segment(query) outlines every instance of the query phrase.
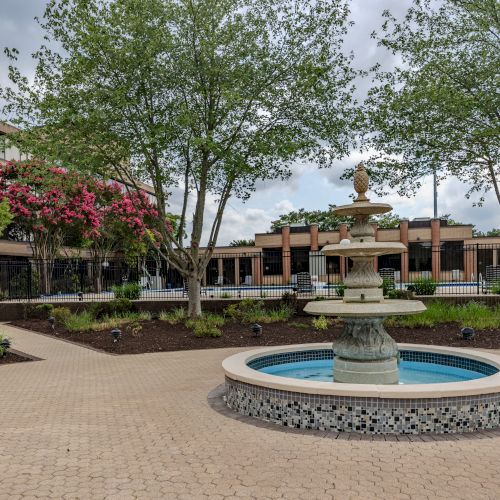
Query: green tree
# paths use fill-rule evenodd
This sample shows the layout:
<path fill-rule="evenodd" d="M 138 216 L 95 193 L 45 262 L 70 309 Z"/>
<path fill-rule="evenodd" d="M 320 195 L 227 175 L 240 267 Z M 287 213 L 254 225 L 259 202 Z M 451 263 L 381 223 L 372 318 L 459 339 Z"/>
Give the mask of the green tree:
<path fill-rule="evenodd" d="M 500 229 L 498 228 L 494 228 L 485 232 L 473 229 L 473 235 L 476 237 L 499 237 L 500 235 Z"/>
<path fill-rule="evenodd" d="M 238 247 L 251 246 L 255 246 L 255 240 L 253 239 L 238 239 L 230 242 L 229 245 L 231 247 Z"/>
<path fill-rule="evenodd" d="M 179 230 L 170 234 L 165 228 L 160 251 L 189 283 L 189 315 L 201 314 L 200 281 L 216 244 L 226 205 L 231 196 L 249 198 L 257 179 L 284 179 L 290 175 L 289 164 L 300 159 L 316 160 L 326 165 L 348 153 L 352 140 L 352 71 L 349 58 L 343 55 L 342 42 L 348 28 L 346 0 L 76 0 L 50 0 L 41 23 L 49 39 L 62 47 L 60 54 L 44 46 L 35 55 L 37 67 L 33 84 L 11 64 L 10 78 L 14 85 L 2 91 L 10 116 L 17 116 L 27 132 L 22 137 L 26 148 L 41 158 L 62 161 L 66 165 L 128 179 L 137 178 L 154 186 L 160 220 L 165 220 L 169 191 L 179 185 L 184 194 L 179 212 Z M 215 218 L 207 229 L 206 211 L 208 200 L 215 200 Z M 190 232 L 187 243 L 183 241 L 184 232 Z M 206 250 L 200 248 L 202 240 L 208 242 Z M 15 60 L 16 51 L 8 53 Z"/>
<path fill-rule="evenodd" d="M 280 215 L 278 219 L 272 222 L 270 230 L 272 232 L 285 225 L 292 224 L 302 224 L 309 225 L 314 223 L 318 224 L 319 231 L 333 231 L 338 229 L 339 225 L 344 223 L 350 225 L 353 223 L 353 218 L 348 216 L 338 216 L 331 211 L 336 205 L 330 205 L 328 210 L 318 210 L 308 211 L 303 208 L 296 211 L 292 211 L 286 214 Z M 379 216 L 371 217 L 371 222 L 377 222 L 379 228 L 398 228 L 401 218 L 398 214 L 385 214 Z"/>
<path fill-rule="evenodd" d="M 6 196 L 0 202 L 0 237 L 5 230 L 11 223 L 14 217 L 10 210 L 10 205 Z"/>
<path fill-rule="evenodd" d="M 480 195 L 476 204 L 482 204 L 486 192 L 493 190 L 500 204 L 499 125 L 500 94 L 498 90 L 498 69 L 500 65 L 500 5 L 498 0 L 448 0 L 438 3 L 428 0 L 414 0 L 414 4 L 401 23 L 387 12 L 382 34 L 377 37 L 380 44 L 401 58 L 402 64 L 392 72 L 375 71 L 378 83 L 370 92 L 366 103 L 367 133 L 365 145 L 377 151 L 369 163 L 371 179 L 382 194 L 387 187 L 397 188 L 400 195 L 412 196 L 421 187 L 423 177 L 437 172 L 439 180 L 451 175 L 472 186 L 466 193 L 467 198 L 474 194 Z"/>

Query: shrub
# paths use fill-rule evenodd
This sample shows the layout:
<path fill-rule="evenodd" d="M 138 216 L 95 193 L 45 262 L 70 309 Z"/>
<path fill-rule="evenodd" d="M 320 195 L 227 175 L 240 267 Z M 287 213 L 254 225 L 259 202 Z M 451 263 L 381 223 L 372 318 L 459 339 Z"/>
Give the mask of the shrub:
<path fill-rule="evenodd" d="M 95 319 L 99 319 L 105 316 L 121 315 L 126 314 L 135 310 L 135 306 L 130 299 L 126 298 L 119 298 L 106 302 L 102 302 L 92 303 L 87 309 L 92 315 Z"/>
<path fill-rule="evenodd" d="M 437 300 L 426 304 L 427 309 L 422 313 L 400 317 L 387 318 L 384 322 L 387 326 L 420 327 L 433 327 L 442 323 L 455 323 L 460 327 L 468 326 L 474 328 L 480 329 L 491 328 L 497 328 L 500 323 L 500 307 L 490 308 L 483 304 L 473 301 L 461 306 L 451 304 Z"/>
<path fill-rule="evenodd" d="M 394 281 L 386 278 L 383 278 L 383 282 L 381 286 L 378 288 L 382 288 L 384 297 L 388 296 L 390 292 L 394 290 L 395 286 Z"/>
<path fill-rule="evenodd" d="M 134 337 L 140 336 L 139 335 L 143 328 L 139 321 L 133 321 L 129 326 L 131 332 Z"/>
<path fill-rule="evenodd" d="M 196 337 L 219 337 L 222 335 L 222 331 L 219 329 L 224 325 L 225 321 L 223 316 L 212 314 L 207 314 L 195 319 L 188 319 L 185 324 L 188 328 L 192 329 Z"/>
<path fill-rule="evenodd" d="M 48 316 L 52 315 L 52 314 L 54 307 L 52 304 L 48 304 L 44 303 L 44 304 L 37 305 L 35 308 L 36 312 L 48 317 Z"/>
<path fill-rule="evenodd" d="M 162 311 L 160 314 L 160 320 L 165 321 L 172 325 L 180 323 L 185 321 L 187 317 L 187 311 L 183 308 L 175 308 L 171 311 Z"/>
<path fill-rule="evenodd" d="M 434 295 L 437 288 L 437 283 L 434 279 L 430 278 L 419 278 L 414 280 L 413 284 L 407 290 L 413 291 L 417 295 Z"/>
<path fill-rule="evenodd" d="M 231 294 L 227 292 L 223 292 L 220 296 L 220 298 L 224 299 L 228 299 L 232 298 L 232 294 Z"/>
<path fill-rule="evenodd" d="M 491 288 L 491 293 L 494 294 L 500 294 L 500 281 L 495 281 L 497 282 L 493 282 Z"/>
<path fill-rule="evenodd" d="M 312 324 L 315 330 L 319 331 L 323 331 L 328 329 L 329 325 L 329 321 L 328 320 L 325 316 L 322 315 L 318 317 L 312 319 Z"/>
<path fill-rule="evenodd" d="M 70 309 L 66 307 L 56 307 L 52 309 L 52 315 L 55 319 L 57 324 L 65 325 L 68 318 L 73 315 L 72 314 Z"/>
<path fill-rule="evenodd" d="M 116 299 L 120 299 L 123 298 L 131 300 L 139 300 L 141 293 L 141 286 L 137 283 L 129 283 L 118 286 L 111 287 Z"/>
<path fill-rule="evenodd" d="M 87 311 L 77 314 L 71 314 L 67 317 L 66 317 L 62 323 L 69 331 L 90 331 L 94 329 L 94 318 L 91 312 Z"/>
<path fill-rule="evenodd" d="M 264 306 L 264 302 L 260 300 L 249 299 L 245 299 L 236 304 L 232 304 L 224 309 L 224 315 L 244 323 L 269 323 L 288 320 L 295 312 L 293 308 L 285 304 L 281 304 L 281 306 L 267 311 Z"/>
<path fill-rule="evenodd" d="M 391 299 L 410 300 L 414 298 L 413 292 L 409 290 L 397 290 L 393 289 L 388 291 L 387 297 Z"/>
<path fill-rule="evenodd" d="M 9 348 L 10 348 L 11 344 L 11 343 L 10 339 L 2 335 L 0 335 L 0 357 L 3 357 L 6 353 Z"/>
<path fill-rule="evenodd" d="M 339 282 L 339 283 L 335 285 L 335 291 L 337 295 L 337 296 L 342 297 L 344 296 L 344 292 L 346 288 L 345 284 L 343 282 Z"/>
<path fill-rule="evenodd" d="M 286 292 L 282 294 L 281 300 L 282 304 L 286 306 L 295 311 L 297 311 L 298 307 L 298 305 L 297 294 L 293 292 Z"/>

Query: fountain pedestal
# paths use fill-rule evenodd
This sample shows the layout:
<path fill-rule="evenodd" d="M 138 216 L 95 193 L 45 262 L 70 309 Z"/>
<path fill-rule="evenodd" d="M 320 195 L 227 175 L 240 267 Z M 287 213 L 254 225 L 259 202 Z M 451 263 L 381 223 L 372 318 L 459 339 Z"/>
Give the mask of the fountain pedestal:
<path fill-rule="evenodd" d="M 381 287 L 382 279 L 374 269 L 373 259 L 381 255 L 403 253 L 407 248 L 401 243 L 376 242 L 373 230 L 369 222 L 369 215 L 386 213 L 393 209 L 390 205 L 379 203 L 370 203 L 366 196 L 368 185 L 368 175 L 362 164 L 356 167 L 354 178 L 354 187 L 359 196 L 352 204 L 334 208 L 335 213 L 354 217 L 355 222 L 351 230 L 351 240 L 325 246 L 321 251 L 325 254 L 351 258 L 353 262 L 352 269 L 344 280 L 345 288 L 343 301 L 309 302 L 303 310 L 312 315 L 338 316 L 344 320 L 344 326 L 341 337 L 334 345 L 335 362 L 334 367 L 334 382 L 377 384 L 397 384 L 399 376 L 397 344 L 384 329 L 383 322 L 386 316 L 412 314 L 424 311 L 425 307 L 421 301 L 393 300 L 384 299 Z"/>
<path fill-rule="evenodd" d="M 355 383 L 373 383 L 386 384 L 398 383 L 398 348 L 396 343 L 384 329 L 383 324 L 384 317 L 345 317 L 344 326 L 341 337 L 335 344 L 334 380 L 338 382 Z"/>

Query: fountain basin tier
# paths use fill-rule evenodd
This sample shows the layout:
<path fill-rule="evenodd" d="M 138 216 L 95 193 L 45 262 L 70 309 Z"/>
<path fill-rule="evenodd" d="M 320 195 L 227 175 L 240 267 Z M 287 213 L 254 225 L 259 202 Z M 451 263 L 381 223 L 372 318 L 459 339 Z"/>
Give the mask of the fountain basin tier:
<path fill-rule="evenodd" d="M 332 208 L 332 212 L 338 215 L 345 215 L 349 216 L 354 215 L 366 216 L 370 215 L 381 214 L 389 212 L 392 210 L 392 206 L 388 204 L 382 203 L 372 203 L 367 200 L 365 201 L 356 201 L 351 204 L 339 206 Z"/>
<path fill-rule="evenodd" d="M 352 242 L 349 244 L 335 244 L 327 245 L 322 248 L 322 253 L 328 256 L 361 257 L 373 257 L 391 254 L 399 254 L 405 252 L 407 249 L 405 245 L 399 242 Z"/>
<path fill-rule="evenodd" d="M 327 300 L 323 301 L 314 301 L 308 302 L 304 308 L 304 312 L 313 315 L 317 315 L 347 317 L 382 317 L 396 315 L 406 315 L 413 314 L 425 311 L 425 306 L 421 301 L 403 300 L 384 300 L 380 302 L 345 302 L 338 300 Z"/>
<path fill-rule="evenodd" d="M 298 428 L 366 433 L 459 433 L 500 427 L 500 356 L 492 354 L 464 349 L 406 344 L 398 345 L 404 361 L 435 364 L 437 372 L 462 370 L 479 373 L 478 378 L 453 382 L 418 383 L 405 385 L 353 384 L 279 376 L 261 371 L 274 365 L 306 360 L 319 361 L 333 357 L 332 344 L 307 344 L 301 345 L 263 348 L 236 354 L 224 360 L 223 367 L 226 377 L 226 403 L 234 410 L 244 415 L 286 426 Z"/>

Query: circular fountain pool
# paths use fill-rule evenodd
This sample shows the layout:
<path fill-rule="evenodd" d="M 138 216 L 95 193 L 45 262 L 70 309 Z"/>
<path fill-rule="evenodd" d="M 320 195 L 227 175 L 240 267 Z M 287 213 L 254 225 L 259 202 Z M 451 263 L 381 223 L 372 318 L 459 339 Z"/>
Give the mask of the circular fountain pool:
<path fill-rule="evenodd" d="M 226 359 L 223 364 L 226 376 L 226 402 L 234 410 L 245 415 L 291 427 L 367 433 L 444 433 L 465 432 L 498 427 L 500 423 L 500 356 L 471 350 L 403 344 L 399 345 L 400 357 L 400 385 L 354 384 L 333 382 L 333 352 L 331 344 L 309 344 L 304 345 L 264 348 L 237 354 Z"/>

